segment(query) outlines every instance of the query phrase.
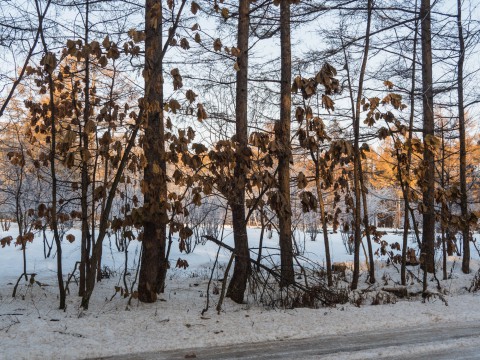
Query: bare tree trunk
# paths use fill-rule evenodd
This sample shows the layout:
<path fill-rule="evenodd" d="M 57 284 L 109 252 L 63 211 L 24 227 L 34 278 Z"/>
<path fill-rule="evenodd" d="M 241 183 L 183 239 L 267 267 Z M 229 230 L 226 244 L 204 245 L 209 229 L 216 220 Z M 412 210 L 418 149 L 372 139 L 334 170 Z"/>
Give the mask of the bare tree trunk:
<path fill-rule="evenodd" d="M 48 74 L 49 94 L 50 120 L 51 131 L 50 154 L 50 167 L 52 183 L 51 193 L 52 195 L 52 199 L 50 225 L 54 233 L 54 237 L 57 253 L 57 278 L 59 290 L 59 309 L 65 309 L 66 305 L 66 293 L 63 279 L 62 256 L 62 246 L 58 229 L 57 214 L 57 184 L 55 160 L 56 142 L 56 124 L 55 111 L 56 109 L 54 96 L 55 88 L 52 73 L 55 70 L 49 64 L 45 64 L 45 70 Z M 55 54 L 49 52 L 42 28 L 40 30 L 40 35 L 44 51 L 44 56 L 50 56 L 55 57 Z M 40 18 L 41 15 L 38 0 L 35 1 L 37 14 Z"/>
<path fill-rule="evenodd" d="M 80 130 L 80 144 L 81 166 L 81 237 L 81 252 L 80 273 L 79 296 L 83 296 L 85 292 L 85 276 L 89 266 L 90 244 L 88 217 L 88 189 L 89 185 L 88 172 L 88 158 L 86 155 L 89 143 L 88 135 L 85 130 L 89 119 L 90 107 L 90 71 L 89 56 L 86 52 L 85 61 L 85 76 L 84 81 L 85 87 L 84 89 L 85 103 L 84 107 L 83 130 L 79 124 Z M 85 18 L 85 44 L 88 44 L 89 38 L 89 0 L 86 1 Z"/>
<path fill-rule="evenodd" d="M 145 24 L 146 28 L 145 50 L 146 49 L 144 76 L 145 80 L 145 87 L 149 89 L 146 99 L 149 109 L 146 114 L 147 120 L 143 145 L 147 164 L 144 170 L 144 178 L 143 182 L 144 200 L 143 212 L 144 216 L 143 247 L 138 289 L 139 300 L 143 302 L 154 302 L 157 298 L 157 293 L 163 291 L 160 287 L 163 282 L 167 267 L 167 262 L 165 258 L 166 238 L 166 225 L 168 218 L 166 206 L 167 196 L 163 104 L 163 90 L 162 35 L 162 0 L 146 0 Z M 149 82 L 156 85 L 149 87 Z"/>
<path fill-rule="evenodd" d="M 460 146 L 460 200 L 462 219 L 463 252 L 462 267 L 462 272 L 466 273 L 466 274 L 470 272 L 470 228 L 469 219 L 466 180 L 466 151 L 465 128 L 465 116 L 463 86 L 463 72 L 465 53 L 465 47 L 463 34 L 461 0 L 457 0 L 457 21 L 459 45 L 458 74 L 458 108 L 459 124 Z"/>
<path fill-rule="evenodd" d="M 363 95 L 363 87 L 364 79 L 368 57 L 370 38 L 370 32 L 372 8 L 372 0 L 368 0 L 367 26 L 362 64 L 360 72 L 359 82 L 356 105 L 354 124 L 354 187 L 355 201 L 354 224 L 354 267 L 351 288 L 353 290 L 357 289 L 360 272 L 360 263 L 359 259 L 360 255 L 361 236 L 361 191 L 361 178 L 362 174 L 361 169 L 361 159 L 359 147 L 359 137 L 361 104 L 361 100 Z"/>
<path fill-rule="evenodd" d="M 139 131 L 141 122 L 144 116 L 144 111 L 142 108 L 138 115 L 138 121 L 133 130 L 121 159 L 116 173 L 107 196 L 107 199 L 105 203 L 105 209 L 102 211 L 98 231 L 98 236 L 95 243 L 92 248 L 90 260 L 91 264 L 97 264 L 101 256 L 102 252 L 103 241 L 107 232 L 110 214 L 113 202 L 116 195 L 116 191 L 126 165 L 130 154 L 135 143 L 136 138 Z M 82 298 L 81 305 L 83 309 L 88 309 L 90 299 L 94 289 L 97 269 L 96 266 L 90 266 L 86 275 L 86 291 Z"/>
<path fill-rule="evenodd" d="M 320 213 L 322 225 L 322 229 L 324 241 L 326 262 L 327 274 L 327 282 L 329 287 L 333 286 L 332 269 L 331 258 L 330 253 L 328 233 L 327 224 L 327 217 L 325 211 L 325 206 L 321 190 L 320 173 L 320 167 L 319 158 L 320 156 L 318 148 L 316 157 L 311 149 L 311 155 L 315 164 L 315 181 L 317 192 L 317 196 L 319 203 Z"/>
<path fill-rule="evenodd" d="M 414 104 L 415 106 L 415 88 L 416 66 L 417 43 L 418 33 L 418 20 L 415 23 L 415 30 L 413 42 L 412 67 L 412 73 L 410 95 L 410 110 L 409 119 L 408 138 L 407 143 L 409 144 L 407 150 L 406 169 L 405 169 L 407 180 L 410 176 L 410 169 L 412 158 L 412 150 L 411 141 L 413 137 L 413 124 L 415 113 Z M 410 226 L 410 220 L 409 216 L 410 206 L 410 187 L 409 183 L 404 184 L 400 172 L 400 165 L 398 169 L 401 181 L 404 200 L 404 227 L 402 243 L 402 254 L 401 277 L 401 282 L 404 287 L 406 284 L 406 258 L 408 243 L 408 237 Z M 415 219 L 412 211 L 412 217 L 413 227 L 416 229 Z M 417 2 L 415 2 L 415 15 L 417 11 Z"/>
<path fill-rule="evenodd" d="M 95 233 L 96 222 L 95 218 L 96 214 L 95 209 L 96 209 L 95 204 L 92 200 L 91 216 L 92 216 L 91 232 L 91 236 L 94 241 L 97 241 L 96 232 Z M 103 186 L 108 186 L 108 180 L 110 161 L 109 157 L 105 157 L 104 161 L 103 170 Z M 110 85 L 109 99 L 113 104 L 114 92 L 115 81 L 116 75 L 116 68 L 114 65 L 112 76 L 112 81 Z M 101 273 L 102 259 L 103 247 L 100 247 L 99 256 L 97 263 L 97 282 L 101 281 Z M 104 213 L 106 209 L 106 197 L 103 196 L 100 209 L 100 214 Z M 95 190 L 95 182 L 92 183 L 91 190 L 92 198 Z M 97 169 L 97 159 L 95 163 L 93 179 L 95 180 L 96 176 L 95 174 Z M 109 115 L 112 116 L 112 105 L 109 108 Z M 98 132 L 96 135 L 97 148 L 99 147 L 98 140 Z M 110 135 L 110 127 L 106 130 Z"/>
<path fill-rule="evenodd" d="M 232 279 L 229 284 L 227 292 L 227 297 L 238 303 L 243 302 L 247 281 L 250 271 L 250 267 L 247 230 L 245 207 L 245 194 L 246 174 L 248 170 L 248 118 L 247 114 L 248 104 L 248 51 L 249 29 L 249 0 L 240 0 L 239 11 L 237 48 L 241 51 L 237 59 L 238 69 L 236 76 L 236 138 L 237 144 L 235 158 L 234 179 L 234 187 L 231 202 L 233 234 L 234 232 L 235 255 L 235 262 Z"/>
<path fill-rule="evenodd" d="M 26 255 L 26 240 L 22 237 L 25 235 L 24 222 L 24 217 L 21 198 L 22 198 L 23 185 L 24 173 L 24 165 L 20 165 L 19 176 L 17 183 L 17 189 L 15 193 L 15 213 L 18 226 L 18 234 L 22 239 L 22 243 L 21 247 L 23 260 L 23 275 L 26 281 L 28 281 L 27 273 L 26 268 L 27 264 Z M 23 146 L 20 144 L 21 151 L 23 157 L 24 155 Z M 14 290 L 14 295 L 16 292 Z M 15 295 L 12 296 L 15 297 Z"/>
<path fill-rule="evenodd" d="M 446 204 L 442 201 L 441 208 L 441 234 L 442 248 L 443 270 L 443 280 L 447 280 L 447 257 L 445 239 L 445 228 L 444 223 L 449 220 L 445 219 L 448 213 L 448 211 Z M 445 138 L 444 133 L 445 127 L 442 118 L 441 129 L 441 172 L 440 179 L 441 185 L 440 183 L 442 189 L 445 189 L 446 184 L 445 181 Z"/>
<path fill-rule="evenodd" d="M 434 269 L 435 212 L 434 203 L 434 191 L 435 183 L 434 176 L 435 170 L 434 157 L 434 153 L 428 144 L 434 135 L 433 91 L 431 31 L 431 15 L 430 0 L 422 0 L 420 10 L 422 42 L 422 73 L 423 107 L 423 125 L 424 157 L 423 162 L 424 174 L 422 186 L 423 192 L 423 205 L 425 206 L 423 214 L 423 232 L 422 239 L 423 267 L 425 271 L 433 273 Z M 423 284 L 425 289 L 427 284 Z"/>
<path fill-rule="evenodd" d="M 373 250 L 371 237 L 368 210 L 367 195 L 367 190 L 364 184 L 364 175 L 361 162 L 360 164 L 360 183 L 362 195 L 363 209 L 363 220 L 367 242 L 368 254 L 369 260 L 368 258 L 369 266 L 369 281 L 372 285 L 376 281 L 375 276 L 375 263 L 373 254 Z"/>
<path fill-rule="evenodd" d="M 292 236 L 291 204 L 290 199 L 290 161 L 291 155 L 290 138 L 291 116 L 291 54 L 290 19 L 290 0 L 281 0 L 280 7 L 280 30 L 281 52 L 281 88 L 280 121 L 276 124 L 275 131 L 275 135 L 281 147 L 278 152 L 278 170 L 279 192 L 283 207 L 278 209 L 279 227 L 279 237 L 281 257 L 281 286 L 289 285 L 294 283 Z"/>
<path fill-rule="evenodd" d="M 260 212 L 260 220 L 261 230 L 259 238 L 259 245 L 257 259 L 256 270 L 260 272 L 260 265 L 262 258 L 263 243 L 265 231 L 265 221 L 264 217 L 263 206 L 262 205 Z"/>

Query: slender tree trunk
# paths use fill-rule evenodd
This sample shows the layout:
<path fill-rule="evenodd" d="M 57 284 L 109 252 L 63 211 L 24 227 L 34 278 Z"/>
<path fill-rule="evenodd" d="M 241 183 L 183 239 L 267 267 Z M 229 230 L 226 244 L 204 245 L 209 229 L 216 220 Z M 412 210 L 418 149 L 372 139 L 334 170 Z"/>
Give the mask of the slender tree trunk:
<path fill-rule="evenodd" d="M 55 104 L 54 103 L 54 85 L 51 73 L 50 71 L 48 78 L 49 78 L 50 98 L 51 126 L 51 138 L 50 161 L 50 168 L 52 180 L 52 189 L 51 226 L 53 230 L 57 253 L 57 279 L 59 288 L 60 302 L 59 309 L 65 309 L 66 303 L 66 294 L 64 286 L 62 263 L 62 247 L 58 229 L 57 212 L 57 184 L 55 160 L 56 138 Z M 46 43 L 44 43 L 44 47 L 46 48 Z"/>
<path fill-rule="evenodd" d="M 21 165 L 19 169 L 19 177 L 17 183 L 17 188 L 15 194 L 15 215 L 18 227 L 18 234 L 22 241 L 21 247 L 23 263 L 23 273 L 19 278 L 13 290 L 12 297 L 16 297 L 17 287 L 22 276 L 24 277 L 25 281 L 28 281 L 27 269 L 26 246 L 26 239 L 22 237 L 26 234 L 26 225 L 24 221 L 24 215 L 21 202 L 22 193 L 24 176 L 24 165 Z M 22 156 L 24 156 L 23 146 L 20 144 L 20 145 Z M 18 128 L 17 131 L 17 136 L 19 143 L 20 143 L 20 139 L 18 137 Z"/>
<path fill-rule="evenodd" d="M 404 287 L 406 284 L 406 258 L 408 243 L 408 236 L 410 228 L 410 219 L 409 215 L 410 207 L 410 186 L 408 181 L 410 177 L 410 169 L 412 158 L 412 148 L 411 143 L 413 136 L 413 124 L 415 113 L 415 90 L 416 68 L 417 40 L 418 38 L 418 21 L 415 22 L 415 30 L 413 42 L 412 67 L 412 73 L 410 95 L 410 110 L 409 119 L 408 138 L 407 142 L 408 144 L 405 174 L 408 183 L 404 183 L 401 179 L 404 201 L 404 227 L 402 243 L 402 254 L 401 277 L 401 282 Z M 416 228 L 415 219 L 412 212 L 412 220 L 415 230 Z M 400 172 L 400 165 L 398 168 L 400 180 L 403 176 Z M 417 11 L 417 1 L 415 4 L 415 15 Z"/>
<path fill-rule="evenodd" d="M 143 302 L 155 302 L 158 293 L 162 291 L 163 283 L 167 268 L 167 262 L 165 258 L 166 238 L 166 226 L 168 219 L 166 206 L 167 194 L 163 107 L 162 20 L 162 0 L 146 0 L 146 11 L 145 15 L 146 27 L 146 34 L 145 47 L 146 51 L 144 76 L 145 80 L 145 87 L 149 89 L 146 99 L 149 109 L 146 114 L 147 120 L 143 145 L 147 163 L 144 172 L 143 188 L 144 194 L 144 202 L 143 211 L 144 215 L 143 248 L 138 288 L 139 300 Z M 156 85 L 149 87 L 149 82 Z"/>
<path fill-rule="evenodd" d="M 91 237 L 94 242 L 98 241 L 95 230 L 96 226 L 96 218 L 95 220 L 96 213 L 95 211 L 96 207 L 94 202 L 92 202 L 91 214 L 92 218 L 91 229 Z M 103 186 L 108 186 L 108 180 L 110 160 L 108 156 L 104 158 L 103 173 Z M 112 81 L 110 85 L 109 99 L 113 104 L 114 98 L 114 92 L 116 73 L 116 69 L 114 65 L 112 76 Z M 101 272 L 103 247 L 100 247 L 99 256 L 97 263 L 97 282 L 101 281 L 102 276 Z M 104 213 L 106 209 L 106 197 L 103 197 L 100 209 L 100 214 Z M 97 178 L 96 177 L 97 165 L 97 157 L 96 159 L 94 169 L 93 179 Z M 95 182 L 92 183 L 91 192 L 92 198 L 95 190 Z M 97 132 L 96 136 L 97 148 L 99 147 L 98 134 Z M 112 106 L 109 106 L 109 115 L 112 116 Z M 110 136 L 111 131 L 110 127 L 107 130 Z"/>
<path fill-rule="evenodd" d="M 93 245 L 90 260 L 92 264 L 97 264 L 101 256 L 103 243 L 108 227 L 110 213 L 119 183 L 127 164 L 128 159 L 133 147 L 140 128 L 140 124 L 144 116 L 144 111 L 142 108 L 138 115 L 138 122 L 135 126 L 129 139 L 109 191 L 105 205 L 105 209 L 101 212 L 100 222 L 98 230 L 98 236 L 95 243 Z M 86 291 L 82 298 L 81 306 L 85 309 L 88 309 L 90 299 L 94 289 L 97 269 L 96 266 L 90 266 L 86 278 Z"/>
<path fill-rule="evenodd" d="M 18 228 L 18 236 L 23 237 L 24 233 L 24 225 L 23 227 L 24 222 L 23 217 L 24 219 L 21 201 L 23 187 L 24 169 L 24 165 L 20 165 L 19 177 L 17 183 L 17 188 L 15 194 L 15 212 Z M 22 247 L 21 247 L 23 258 L 23 273 L 26 282 L 28 279 L 26 269 L 26 244 L 24 239 L 22 238 Z M 24 156 L 23 152 L 23 148 L 21 145 L 22 156 Z"/>
<path fill-rule="evenodd" d="M 62 256 L 62 247 L 58 230 L 57 213 L 57 184 L 55 160 L 56 138 L 55 110 L 54 99 L 54 86 L 52 77 L 50 72 L 49 77 L 50 95 L 51 127 L 51 141 L 50 168 L 52 180 L 52 195 L 51 218 L 51 226 L 53 229 L 57 253 L 57 278 L 59 290 L 59 302 L 60 300 L 59 309 L 65 309 L 66 305 L 66 293 L 63 279 Z"/>
<path fill-rule="evenodd" d="M 91 180 L 88 182 L 91 184 L 90 191 L 93 200 L 96 189 L 96 180 L 97 176 L 98 164 L 100 156 L 98 149 L 99 149 L 99 141 L 98 132 L 95 132 L 94 136 L 95 138 L 95 158 L 92 165 L 92 170 Z M 97 205 L 95 201 L 91 201 L 90 206 L 90 220 L 89 235 L 91 240 L 92 248 L 93 248 L 95 242 L 96 236 L 96 213 Z M 101 265 L 102 260 L 103 246 L 102 249 L 102 253 L 101 253 L 97 263 L 92 265 L 97 267 L 97 282 L 100 282 L 102 280 Z M 103 197 L 102 201 L 101 212 L 104 206 L 105 197 Z M 107 174 L 107 170 L 108 169 L 104 168 L 105 174 Z M 102 186 L 107 186 L 105 181 Z M 91 101 L 94 102 L 94 100 Z"/>
<path fill-rule="evenodd" d="M 375 263 L 373 254 L 373 250 L 371 237 L 369 219 L 367 198 L 366 193 L 367 195 L 367 190 L 364 184 L 364 175 L 361 162 L 360 164 L 360 183 L 362 195 L 363 211 L 363 220 L 367 242 L 368 254 L 369 260 L 368 258 L 369 266 L 369 281 L 372 285 L 376 281 L 375 276 Z"/>
<path fill-rule="evenodd" d="M 361 169 L 361 159 L 359 147 L 361 102 L 363 94 L 363 85 L 368 57 L 370 37 L 370 32 L 372 8 L 372 0 L 368 0 L 368 5 L 367 24 L 363 58 L 360 73 L 354 121 L 354 180 L 355 207 L 354 218 L 354 267 L 351 288 L 353 290 L 357 289 L 360 272 L 360 262 L 361 228 L 361 191 L 361 178 L 362 174 Z"/>
<path fill-rule="evenodd" d="M 89 119 L 90 107 L 90 73 L 88 52 L 85 57 L 85 64 L 84 93 L 85 103 L 84 108 L 83 129 L 80 129 L 80 143 L 81 165 L 81 235 L 81 252 L 80 273 L 79 296 L 83 296 L 85 292 L 85 278 L 89 265 L 89 246 L 88 242 L 90 242 L 88 218 L 88 189 L 89 185 L 88 172 L 88 158 L 86 155 L 89 143 L 88 135 L 85 130 Z M 89 0 L 86 1 L 85 18 L 85 44 L 88 44 L 89 38 Z"/>
<path fill-rule="evenodd" d="M 22 239 L 22 248 L 21 246 L 23 261 L 23 275 L 26 281 L 28 281 L 27 273 L 26 268 L 26 241 L 22 238 L 25 234 L 24 225 L 24 217 L 21 202 L 24 174 L 24 165 L 20 166 L 20 171 L 19 178 L 17 184 L 17 190 L 15 194 L 15 208 L 16 218 L 18 226 L 18 234 Z M 23 156 L 23 146 L 21 146 L 22 154 Z"/>
<path fill-rule="evenodd" d="M 460 146 L 460 197 L 462 220 L 463 249 L 462 270 L 466 274 L 470 272 L 470 229 L 468 209 L 468 205 L 466 179 L 466 151 L 465 128 L 465 117 L 463 85 L 463 72 L 465 53 L 465 47 L 463 34 L 461 0 L 457 0 L 457 21 L 459 45 L 458 74 L 458 108 L 459 124 Z"/>
<path fill-rule="evenodd" d="M 325 206 L 321 190 L 320 173 L 320 165 L 319 161 L 320 159 L 320 155 L 318 149 L 316 157 L 311 149 L 311 155 L 314 161 L 315 165 L 315 181 L 317 192 L 317 196 L 319 203 L 320 213 L 322 225 L 322 230 L 324 242 L 325 250 L 326 263 L 327 273 L 327 282 L 328 286 L 333 286 L 332 269 L 331 258 L 330 253 L 328 233 L 327 224 L 327 217 L 325 211 Z"/>
<path fill-rule="evenodd" d="M 250 0 L 240 0 L 239 5 L 238 35 L 237 42 L 237 48 L 241 51 L 237 59 L 238 69 L 236 76 L 236 139 L 237 143 L 235 156 L 234 181 L 234 187 L 231 201 L 232 219 L 235 249 L 235 262 L 232 279 L 229 284 L 227 292 L 227 297 L 238 303 L 243 302 L 248 276 L 250 272 L 250 267 L 247 230 L 245 207 L 245 194 L 246 174 L 248 170 L 248 119 L 247 115 L 248 103 L 248 51 L 249 29 L 249 4 Z"/>
<path fill-rule="evenodd" d="M 435 169 L 434 158 L 434 153 L 428 144 L 434 135 L 433 91 L 431 29 L 431 15 L 430 0 L 422 0 L 420 10 L 422 42 L 422 73 L 423 107 L 423 125 L 424 157 L 423 162 L 424 170 L 424 174 L 422 186 L 423 192 L 423 204 L 425 207 L 423 214 L 423 225 L 422 244 L 423 264 L 424 270 L 433 274 L 435 264 L 434 263 L 435 219 L 434 196 L 435 179 L 434 178 Z M 424 286 L 426 290 L 426 282 Z"/>
<path fill-rule="evenodd" d="M 281 286 L 289 285 L 294 283 L 292 236 L 291 206 L 290 195 L 290 161 L 291 155 L 290 138 L 291 116 L 291 54 L 290 19 L 290 0 L 281 0 L 280 7 L 280 30 L 281 52 L 281 88 L 280 119 L 275 128 L 275 135 L 281 147 L 278 152 L 278 170 L 279 192 L 283 207 L 278 209 L 279 227 L 279 237 L 281 257 Z"/>
<path fill-rule="evenodd" d="M 257 263 L 256 267 L 257 271 L 260 271 L 260 265 L 262 258 L 263 243 L 265 231 L 265 221 L 264 217 L 263 206 L 260 211 L 260 220 L 261 232 L 259 238 L 259 246 L 257 258 Z"/>
<path fill-rule="evenodd" d="M 447 257 L 445 239 L 445 228 L 444 224 L 448 221 L 446 217 L 448 213 L 448 209 L 446 209 L 446 204 L 442 201 L 441 208 L 441 235 L 442 247 L 443 269 L 443 280 L 447 280 Z M 445 189 L 446 184 L 445 181 L 445 138 L 444 133 L 445 127 L 442 119 L 441 130 L 441 173 L 440 177 L 441 185 L 440 183 L 442 189 Z"/>
<path fill-rule="evenodd" d="M 66 305 L 66 294 L 63 277 L 62 258 L 62 246 L 58 229 L 57 212 L 57 184 L 55 159 L 56 145 L 56 120 L 54 96 L 55 88 L 52 74 L 55 69 L 46 64 L 45 69 L 48 75 L 49 93 L 50 123 L 51 130 L 50 153 L 50 168 L 52 184 L 51 191 L 52 199 L 50 223 L 50 226 L 53 230 L 57 253 L 57 277 L 59 292 L 59 309 L 65 309 Z M 54 54 L 49 52 L 42 28 L 40 30 L 40 35 L 44 51 L 44 56 L 55 56 Z M 37 14 L 40 18 L 41 15 L 38 0 L 35 1 Z"/>

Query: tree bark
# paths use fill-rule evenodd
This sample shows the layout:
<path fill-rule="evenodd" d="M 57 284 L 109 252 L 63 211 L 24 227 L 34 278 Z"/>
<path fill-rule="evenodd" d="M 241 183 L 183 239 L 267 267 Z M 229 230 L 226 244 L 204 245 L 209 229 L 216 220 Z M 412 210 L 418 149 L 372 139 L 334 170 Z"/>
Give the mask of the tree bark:
<path fill-rule="evenodd" d="M 445 236 L 445 228 L 444 224 L 448 221 L 447 217 L 448 215 L 448 210 L 447 205 L 444 200 L 441 205 L 441 232 L 442 252 L 443 268 L 442 266 L 443 274 L 443 280 L 448 280 L 447 269 L 447 258 Z M 445 175 L 445 159 L 446 154 L 445 137 L 444 133 L 445 129 L 444 123 L 442 118 L 441 123 L 441 164 L 440 185 L 443 190 L 446 186 Z"/>
<path fill-rule="evenodd" d="M 260 220 L 261 230 L 259 238 L 259 246 L 258 250 L 257 261 L 256 269 L 257 271 L 261 270 L 259 265 L 262 259 L 263 242 L 265 231 L 265 222 L 263 206 L 262 205 L 260 212 Z"/>
<path fill-rule="evenodd" d="M 374 284 L 376 280 L 375 277 L 375 264 L 372 243 L 370 231 L 369 219 L 368 210 L 367 195 L 367 190 L 364 184 L 364 175 L 361 162 L 360 165 L 360 183 L 362 196 L 363 210 L 363 220 L 367 242 L 368 254 L 369 260 L 368 258 L 369 268 L 369 283 Z"/>
<path fill-rule="evenodd" d="M 410 95 L 410 109 L 409 120 L 408 137 L 407 160 L 405 172 L 407 180 L 410 178 L 410 170 L 412 158 L 412 148 L 411 143 L 413 136 L 413 125 L 415 114 L 415 89 L 416 67 L 417 42 L 418 36 L 418 20 L 415 24 L 413 44 L 412 65 L 412 71 Z M 405 185 L 402 179 L 402 175 L 400 172 L 400 166 L 397 167 L 400 183 L 404 185 L 402 188 L 404 200 L 404 227 L 402 243 L 402 254 L 401 277 L 401 283 L 404 287 L 406 284 L 406 264 L 408 241 L 408 236 L 410 228 L 410 220 L 409 216 L 410 206 L 410 185 L 408 181 Z M 416 223 L 412 212 L 413 229 L 417 229 Z M 415 2 L 415 15 L 417 11 L 417 2 Z"/>
<path fill-rule="evenodd" d="M 361 104 L 361 100 L 363 95 L 363 86 L 369 50 L 370 34 L 372 7 L 372 0 L 368 0 L 368 5 L 367 24 L 363 58 L 360 73 L 354 121 L 354 188 L 355 200 L 354 223 L 354 267 L 351 288 L 353 290 L 357 289 L 360 270 L 360 260 L 361 230 L 361 200 L 362 202 L 361 193 L 361 178 L 362 174 L 361 167 L 361 157 L 359 147 L 359 137 Z"/>
<path fill-rule="evenodd" d="M 66 294 L 63 277 L 62 256 L 62 246 L 58 229 L 57 212 L 57 183 L 55 157 L 56 145 L 56 109 L 54 96 L 55 88 L 52 74 L 54 70 L 50 65 L 45 65 L 48 74 L 49 94 L 50 121 L 51 131 L 50 154 L 50 167 L 52 183 L 51 193 L 52 198 L 50 226 L 53 230 L 57 253 L 57 277 L 59 292 L 59 309 L 65 309 L 66 305 Z M 47 45 L 42 28 L 40 28 L 40 35 L 44 51 L 44 56 L 49 54 Z M 39 1 L 35 1 L 36 8 L 39 18 L 41 17 Z"/>
<path fill-rule="evenodd" d="M 278 140 L 279 145 L 278 158 L 278 171 L 279 193 L 283 205 L 281 209 L 278 209 L 279 227 L 279 238 L 281 257 L 281 286 L 286 286 L 294 283 L 292 236 L 291 204 L 290 197 L 290 161 L 291 155 L 290 138 L 291 116 L 291 51 L 290 16 L 290 0 L 282 0 L 280 4 L 280 30 L 281 52 L 281 88 L 280 119 L 275 128 L 275 135 Z"/>
<path fill-rule="evenodd" d="M 235 262 L 232 279 L 229 284 L 227 292 L 227 297 L 238 303 L 242 303 L 250 270 L 245 204 L 245 196 L 246 174 L 248 170 L 248 118 L 247 114 L 248 104 L 248 68 L 249 12 L 249 0 L 240 0 L 239 11 L 237 48 L 241 51 L 237 59 L 238 69 L 236 76 L 236 147 L 234 177 L 234 187 L 231 202 L 233 232 L 234 236 L 235 252 Z"/>
<path fill-rule="evenodd" d="M 326 263 L 327 283 L 329 287 L 333 286 L 332 269 L 330 250 L 329 243 L 327 224 L 327 216 L 325 210 L 325 206 L 321 190 L 320 173 L 320 153 L 318 149 L 316 156 L 311 149 L 311 155 L 315 165 L 315 181 L 317 193 L 317 197 L 319 202 L 320 215 L 322 224 L 322 230 L 324 242 Z"/>
<path fill-rule="evenodd" d="M 88 271 L 88 267 L 91 266 L 89 262 L 90 248 L 90 242 L 88 218 L 88 189 L 89 185 L 88 166 L 88 160 L 85 151 L 88 151 L 89 137 L 85 130 L 89 118 L 90 108 L 90 73 L 88 52 L 85 57 L 85 66 L 84 91 L 85 101 L 83 119 L 83 130 L 80 128 L 80 143 L 81 165 L 81 250 L 80 274 L 79 289 L 79 296 L 83 296 L 85 292 L 85 278 Z M 89 0 L 86 1 L 85 18 L 85 44 L 88 44 L 89 38 Z"/>
<path fill-rule="evenodd" d="M 470 229 L 468 209 L 467 189 L 466 182 L 466 151 L 465 128 L 465 117 L 463 85 L 463 72 L 465 53 L 465 47 L 463 34 L 461 0 L 457 0 L 457 21 L 459 45 L 458 74 L 458 108 L 459 124 L 460 146 L 460 202 L 462 218 L 463 251 L 462 266 L 462 272 L 466 274 L 470 272 Z"/>
<path fill-rule="evenodd" d="M 423 266 L 426 271 L 432 273 L 434 270 L 434 251 L 435 229 L 434 186 L 435 188 L 434 172 L 435 174 L 434 153 L 428 144 L 430 139 L 434 136 L 433 90 L 431 31 L 431 25 L 430 0 L 421 0 L 420 18 L 422 19 L 421 27 L 422 49 L 422 79 L 423 101 L 423 130 L 424 152 L 423 167 L 424 165 L 424 174 L 422 186 L 423 192 L 423 204 L 425 207 L 423 214 L 423 227 L 422 242 Z"/>
<path fill-rule="evenodd" d="M 167 262 L 165 258 L 166 238 L 166 226 L 168 219 L 166 205 L 167 195 L 165 149 L 163 103 L 162 24 L 162 0 L 146 0 L 145 25 L 145 31 L 146 35 L 145 46 L 146 51 L 144 72 L 145 82 L 145 88 L 149 90 L 146 95 L 147 106 L 145 132 L 143 146 L 147 164 L 144 170 L 143 188 L 144 196 L 143 217 L 143 248 L 139 278 L 138 294 L 140 302 L 154 302 L 162 289 L 167 268 Z"/>

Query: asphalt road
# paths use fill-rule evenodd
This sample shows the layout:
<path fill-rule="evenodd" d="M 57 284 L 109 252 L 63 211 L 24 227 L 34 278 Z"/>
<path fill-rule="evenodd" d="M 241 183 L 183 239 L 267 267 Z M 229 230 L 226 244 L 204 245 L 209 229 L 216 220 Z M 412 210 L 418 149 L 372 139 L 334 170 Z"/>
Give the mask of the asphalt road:
<path fill-rule="evenodd" d="M 105 359 L 137 360 L 142 359 L 150 360 L 183 359 L 193 358 L 218 360 L 222 359 L 258 359 L 262 360 L 285 359 L 305 360 L 329 358 L 336 359 L 404 359 L 412 360 L 419 359 L 480 359 L 480 323 L 444 324 L 436 326 L 404 328 L 333 336 L 323 336 L 298 340 L 277 341 L 264 343 L 246 344 L 208 348 L 181 349 L 173 351 L 131 354 L 106 358 Z"/>

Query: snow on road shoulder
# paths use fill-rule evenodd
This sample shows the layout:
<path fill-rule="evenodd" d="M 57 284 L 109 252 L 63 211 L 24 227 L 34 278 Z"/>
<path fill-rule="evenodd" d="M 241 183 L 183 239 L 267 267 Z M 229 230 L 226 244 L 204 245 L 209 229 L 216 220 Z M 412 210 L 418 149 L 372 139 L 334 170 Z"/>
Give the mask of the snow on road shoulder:
<path fill-rule="evenodd" d="M 128 307 L 127 300 L 115 292 L 115 287 L 122 284 L 122 263 L 124 256 L 106 243 L 104 264 L 112 270 L 114 276 L 97 284 L 88 311 L 80 309 L 80 298 L 76 295 L 77 287 L 73 282 L 70 286 L 71 293 L 67 298 L 67 311 L 59 311 L 53 259 L 43 260 L 42 240 L 32 242 L 27 250 L 28 271 L 37 273 L 36 279 L 46 286 L 30 285 L 21 280 L 17 298 L 11 298 L 13 286 L 22 270 L 21 252 L 15 247 L 0 249 L 0 261 L 2 268 L 0 275 L 0 359 L 82 358 L 199 347 L 305 338 L 322 335 L 346 335 L 366 331 L 410 327 L 442 323 L 480 321 L 480 295 L 468 293 L 465 289 L 473 275 L 460 274 L 457 258 L 450 258 L 451 278 L 441 283 L 447 291 L 448 306 L 436 296 L 425 303 L 418 297 L 408 300 L 400 300 L 395 304 L 373 306 L 366 299 L 360 307 L 349 304 L 328 308 L 311 309 L 303 308 L 286 310 L 266 308 L 256 303 L 250 294 L 247 304 L 241 305 L 225 300 L 222 313 L 216 314 L 215 307 L 219 295 L 210 294 L 210 309 L 202 316 L 206 301 L 207 282 L 217 250 L 213 244 L 199 245 L 193 254 L 181 254 L 173 246 L 171 261 L 175 262 L 179 256 L 191 263 L 187 270 L 172 269 L 168 274 L 166 291 L 155 304 L 143 304 L 135 300 Z M 385 283 L 394 284 L 393 278 L 399 278 L 394 266 L 379 262 L 377 270 L 378 290 Z M 78 244 L 65 243 L 64 270 L 66 276 L 78 259 Z M 336 261 L 349 261 L 340 236 L 331 235 L 333 253 Z M 322 241 L 305 241 L 305 252 L 322 264 Z M 129 271 L 134 272 L 138 243 L 132 242 L 129 252 Z M 213 275 L 219 287 L 229 253 L 220 251 L 220 259 L 224 267 Z M 266 246 L 275 245 L 277 238 L 266 240 Z M 471 264 L 475 271 L 480 266 L 477 259 Z M 255 228 L 249 235 L 250 239 L 255 239 Z"/>

